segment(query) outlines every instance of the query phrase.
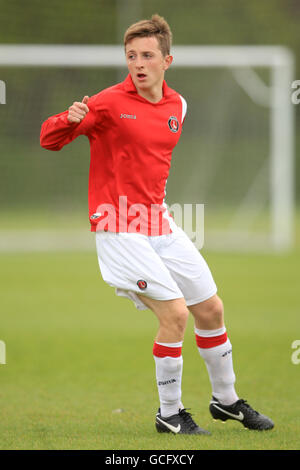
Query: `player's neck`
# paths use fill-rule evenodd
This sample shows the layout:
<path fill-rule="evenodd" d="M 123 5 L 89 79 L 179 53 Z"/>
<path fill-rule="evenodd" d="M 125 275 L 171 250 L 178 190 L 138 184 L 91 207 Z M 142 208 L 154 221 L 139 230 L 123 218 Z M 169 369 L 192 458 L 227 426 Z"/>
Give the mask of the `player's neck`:
<path fill-rule="evenodd" d="M 148 89 L 137 89 L 138 94 L 144 98 L 152 103 L 156 103 L 160 101 L 162 99 L 163 95 L 162 83 L 161 83 L 156 86 Z"/>

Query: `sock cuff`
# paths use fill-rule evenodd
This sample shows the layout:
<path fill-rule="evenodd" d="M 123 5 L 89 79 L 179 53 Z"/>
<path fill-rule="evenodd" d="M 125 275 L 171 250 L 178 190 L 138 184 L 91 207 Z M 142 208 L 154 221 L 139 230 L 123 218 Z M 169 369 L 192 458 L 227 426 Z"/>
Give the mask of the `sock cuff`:
<path fill-rule="evenodd" d="M 223 327 L 222 328 L 214 330 L 200 330 L 195 328 L 195 333 L 196 341 L 198 348 L 206 349 L 215 347 L 224 344 L 227 340 L 228 339 L 226 329 L 227 328 Z"/>
<path fill-rule="evenodd" d="M 181 356 L 182 352 L 182 342 L 176 343 L 162 343 L 154 342 L 153 351 L 153 355 L 157 357 L 172 357 L 176 358 Z"/>
<path fill-rule="evenodd" d="M 196 332 L 194 333 L 201 337 L 213 337 L 221 335 L 225 333 L 226 331 L 226 327 L 224 326 L 218 329 L 206 330 L 201 330 L 196 328 L 196 326 L 194 330 Z"/>

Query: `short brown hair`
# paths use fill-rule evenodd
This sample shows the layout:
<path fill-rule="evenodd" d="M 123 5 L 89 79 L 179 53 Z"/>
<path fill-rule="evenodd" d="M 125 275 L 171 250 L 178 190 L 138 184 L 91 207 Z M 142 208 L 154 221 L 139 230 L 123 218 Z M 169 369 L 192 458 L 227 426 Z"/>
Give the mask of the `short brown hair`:
<path fill-rule="evenodd" d="M 155 36 L 158 41 L 160 49 L 164 57 L 170 54 L 170 52 L 172 41 L 172 33 L 170 28 L 168 24 L 165 19 L 157 14 L 151 16 L 151 20 L 142 20 L 138 22 L 131 25 L 126 31 L 124 37 L 124 46 L 133 39 L 139 37 L 146 37 Z"/>

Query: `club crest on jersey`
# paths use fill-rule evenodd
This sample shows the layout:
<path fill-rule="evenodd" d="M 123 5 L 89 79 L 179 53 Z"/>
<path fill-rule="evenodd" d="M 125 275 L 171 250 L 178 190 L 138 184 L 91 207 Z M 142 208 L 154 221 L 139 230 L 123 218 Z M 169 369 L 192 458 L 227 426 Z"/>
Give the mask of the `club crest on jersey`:
<path fill-rule="evenodd" d="M 179 124 L 178 120 L 175 116 L 171 116 L 168 121 L 168 125 L 170 130 L 175 133 L 179 130 Z"/>
<path fill-rule="evenodd" d="M 142 290 L 145 290 L 147 287 L 147 282 L 144 280 L 138 280 L 137 283 L 138 287 Z"/>

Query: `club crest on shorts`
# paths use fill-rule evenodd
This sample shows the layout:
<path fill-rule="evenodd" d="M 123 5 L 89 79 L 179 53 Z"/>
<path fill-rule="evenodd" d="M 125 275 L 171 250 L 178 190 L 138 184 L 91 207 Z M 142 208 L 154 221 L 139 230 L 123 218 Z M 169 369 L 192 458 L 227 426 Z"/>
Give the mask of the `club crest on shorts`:
<path fill-rule="evenodd" d="M 179 130 L 179 124 L 178 120 L 175 116 L 171 116 L 168 121 L 168 125 L 170 130 L 175 133 Z"/>
<path fill-rule="evenodd" d="M 138 287 L 142 290 L 145 290 L 147 287 L 147 282 L 144 280 L 138 280 L 137 283 Z"/>

